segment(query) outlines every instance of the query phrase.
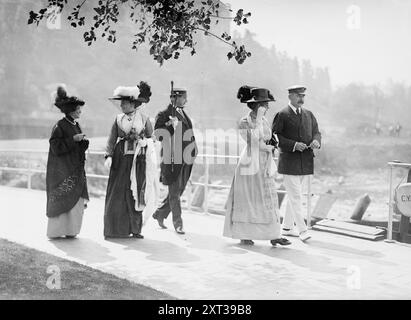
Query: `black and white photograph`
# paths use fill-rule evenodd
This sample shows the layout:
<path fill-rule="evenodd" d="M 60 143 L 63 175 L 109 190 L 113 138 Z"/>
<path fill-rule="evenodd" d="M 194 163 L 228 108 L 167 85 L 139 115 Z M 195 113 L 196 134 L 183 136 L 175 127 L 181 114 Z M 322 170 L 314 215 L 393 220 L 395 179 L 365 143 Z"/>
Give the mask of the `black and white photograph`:
<path fill-rule="evenodd" d="M 152 319 L 176 319 L 218 316 L 261 319 L 253 302 L 279 300 L 410 300 L 411 292 L 411 2 L 406 0 L 223 0 L 0 0 L 0 300 L 143 300 L 154 304 L 137 304 L 140 309 L 148 308 Z"/>

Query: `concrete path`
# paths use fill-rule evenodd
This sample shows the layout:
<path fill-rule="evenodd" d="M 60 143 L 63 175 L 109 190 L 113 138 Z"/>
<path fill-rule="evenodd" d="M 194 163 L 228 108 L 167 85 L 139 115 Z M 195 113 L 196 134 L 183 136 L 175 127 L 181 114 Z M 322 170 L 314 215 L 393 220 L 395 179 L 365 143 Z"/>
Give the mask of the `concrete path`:
<path fill-rule="evenodd" d="M 5 187 L 0 187 L 0 237 L 26 245 L 100 270 L 168 293 L 178 298 L 189 299 L 393 299 L 411 299 L 411 247 L 405 244 L 366 241 L 322 232 L 312 232 L 314 238 L 305 245 L 295 238 L 288 238 L 294 243 L 287 247 L 272 247 L 268 241 L 257 241 L 254 247 L 243 247 L 235 240 L 222 238 L 223 217 L 185 212 L 183 216 L 187 234 L 182 236 L 175 233 L 173 229 L 161 230 L 153 219 L 149 220 L 143 230 L 145 240 L 125 239 L 106 241 L 102 236 L 104 200 L 92 198 L 84 217 L 82 231 L 78 239 L 49 241 L 46 236 L 45 192 Z M 171 220 L 165 222 L 171 228 Z M 64 282 L 64 270 L 60 271 Z"/>

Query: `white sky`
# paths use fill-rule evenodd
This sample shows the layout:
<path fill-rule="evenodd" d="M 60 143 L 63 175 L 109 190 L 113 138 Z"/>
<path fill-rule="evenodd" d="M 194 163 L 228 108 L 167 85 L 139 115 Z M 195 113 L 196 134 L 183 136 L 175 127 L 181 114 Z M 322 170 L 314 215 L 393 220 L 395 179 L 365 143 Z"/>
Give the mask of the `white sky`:
<path fill-rule="evenodd" d="M 225 0 L 231 4 L 233 11 L 242 8 L 247 12 L 251 10 L 252 14 L 247 28 L 257 34 L 257 40 L 263 45 L 270 48 L 273 43 L 278 50 L 286 51 L 292 56 L 296 56 L 300 59 L 311 59 L 313 66 L 328 66 L 333 86 L 353 82 L 362 82 L 368 84 L 377 83 L 384 84 L 387 80 L 402 81 L 411 86 L 411 1 L 406 0 L 253 0 Z M 347 27 L 350 16 L 347 10 L 352 4 L 360 7 L 360 29 L 351 29 Z M 243 25 L 237 30 L 245 30 Z"/>

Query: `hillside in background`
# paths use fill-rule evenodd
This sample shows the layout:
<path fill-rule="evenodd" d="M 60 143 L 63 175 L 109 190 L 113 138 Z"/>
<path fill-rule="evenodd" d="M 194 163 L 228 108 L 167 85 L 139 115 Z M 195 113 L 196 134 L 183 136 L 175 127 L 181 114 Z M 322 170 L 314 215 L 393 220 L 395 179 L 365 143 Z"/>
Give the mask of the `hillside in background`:
<path fill-rule="evenodd" d="M 141 47 L 138 52 L 131 50 L 131 35 L 135 33 L 132 25 L 122 24 L 118 31 L 118 40 L 115 45 L 100 39 L 89 48 L 83 41 L 81 29 L 73 29 L 62 19 L 63 24 L 61 30 L 49 30 L 45 24 L 37 27 L 27 25 L 28 12 L 40 7 L 38 1 L 30 0 L 7 1 L 0 6 L 0 40 L 2 47 L 0 54 L 0 128 L 0 138 L 37 137 L 43 138 L 47 136 L 54 121 L 62 115 L 52 105 L 52 93 L 59 82 L 67 84 L 69 91 L 83 98 L 87 104 L 83 111 L 82 123 L 91 136 L 106 135 L 117 111 L 107 99 L 117 85 L 133 85 L 144 79 L 152 86 L 152 98 L 145 111 L 152 117 L 168 104 L 171 79 L 178 86 L 187 87 L 189 94 L 189 112 L 199 128 L 233 128 L 240 117 L 248 111 L 245 105 L 240 104 L 236 98 L 237 89 L 244 84 L 267 87 L 272 91 L 277 101 L 270 106 L 269 118 L 287 103 L 286 86 L 301 82 L 308 87 L 306 106 L 315 112 L 327 132 L 343 133 L 367 126 L 372 127 L 377 119 L 387 126 L 401 119 L 403 127 L 407 127 L 411 116 L 411 88 L 394 82 L 386 86 L 367 87 L 360 84 L 354 84 L 332 90 L 331 79 L 327 68 L 317 68 L 308 60 L 301 60 L 279 51 L 274 47 L 267 49 L 257 42 L 254 35 L 247 31 L 243 37 L 233 33 L 236 42 L 244 43 L 253 56 L 241 65 L 227 60 L 226 55 L 229 48 L 223 43 L 213 38 L 198 36 L 197 55 L 184 54 L 177 60 L 169 60 L 161 67 L 149 56 L 147 48 Z M 222 20 L 216 27 L 216 34 L 230 28 L 229 22 Z"/>

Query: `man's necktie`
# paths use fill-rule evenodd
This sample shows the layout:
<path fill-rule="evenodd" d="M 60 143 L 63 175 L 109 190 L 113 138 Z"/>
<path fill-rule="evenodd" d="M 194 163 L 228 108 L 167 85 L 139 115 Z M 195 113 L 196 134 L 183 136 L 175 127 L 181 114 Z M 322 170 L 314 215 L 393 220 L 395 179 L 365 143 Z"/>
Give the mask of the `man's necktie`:
<path fill-rule="evenodd" d="M 185 119 L 185 117 L 181 108 L 176 108 L 177 112 Z"/>
<path fill-rule="evenodd" d="M 302 112 L 301 108 L 298 108 L 297 111 L 297 115 L 300 123 L 302 120 L 302 114 L 301 110 Z"/>

